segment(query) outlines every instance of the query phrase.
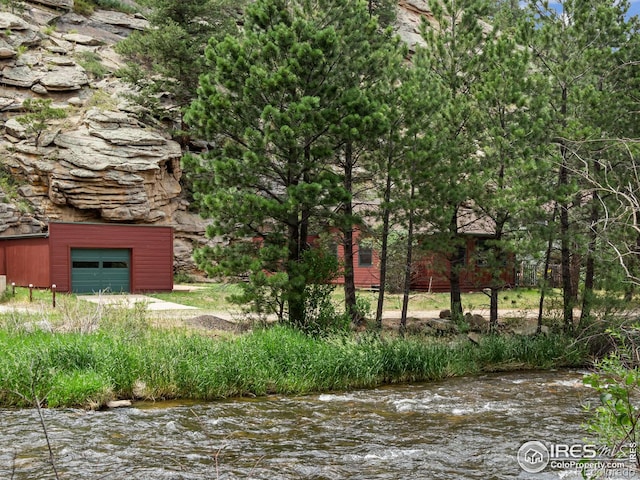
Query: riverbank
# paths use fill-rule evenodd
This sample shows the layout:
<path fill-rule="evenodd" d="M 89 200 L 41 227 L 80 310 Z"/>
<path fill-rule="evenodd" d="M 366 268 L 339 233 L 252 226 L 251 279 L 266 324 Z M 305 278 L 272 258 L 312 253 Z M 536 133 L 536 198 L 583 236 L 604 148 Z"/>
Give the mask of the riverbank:
<path fill-rule="evenodd" d="M 179 398 L 202 400 L 273 394 L 301 394 L 375 387 L 385 384 L 433 380 L 492 371 L 580 366 L 587 364 L 587 351 L 570 338 L 560 335 L 530 337 L 513 335 L 483 337 L 476 345 L 465 338 L 444 338 L 380 336 L 373 334 L 338 334 L 322 338 L 314 338 L 283 326 L 256 329 L 246 334 L 215 337 L 185 328 L 155 328 L 134 312 L 121 312 L 108 319 L 101 319 L 83 330 L 63 331 L 48 331 L 33 323 L 4 323 L 0 331 L 0 406 L 28 407 L 37 400 L 50 407 L 101 408 L 113 399 L 154 400 Z"/>

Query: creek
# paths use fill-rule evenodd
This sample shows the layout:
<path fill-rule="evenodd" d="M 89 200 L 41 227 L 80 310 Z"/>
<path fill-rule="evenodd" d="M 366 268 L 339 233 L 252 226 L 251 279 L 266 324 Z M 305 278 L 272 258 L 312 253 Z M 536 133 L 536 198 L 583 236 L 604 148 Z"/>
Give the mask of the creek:
<path fill-rule="evenodd" d="M 43 410 L 61 479 L 151 479 L 360 479 L 364 480 L 433 479 L 530 479 L 581 478 L 566 471 L 546 470 L 538 474 L 525 473 L 515 460 L 520 445 L 531 440 L 569 444 L 583 442 L 586 435 L 582 425 L 587 417 L 581 405 L 594 399 L 594 392 L 582 385 L 582 371 L 513 372 L 452 379 L 439 382 L 388 386 L 375 389 L 292 397 L 284 396 L 234 399 L 203 403 L 185 401 L 134 403 L 134 407 L 101 411 L 88 411 L 71 409 Z M 0 409 L 0 479 L 54 479 L 44 438 L 36 409 Z"/>

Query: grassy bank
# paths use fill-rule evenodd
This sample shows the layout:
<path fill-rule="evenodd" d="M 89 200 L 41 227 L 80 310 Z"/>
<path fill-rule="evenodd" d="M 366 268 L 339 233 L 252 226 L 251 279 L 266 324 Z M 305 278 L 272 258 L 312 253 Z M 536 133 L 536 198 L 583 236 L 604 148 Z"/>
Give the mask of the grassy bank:
<path fill-rule="evenodd" d="M 6 321 L 0 327 L 0 406 L 30 406 L 36 397 L 50 407 L 77 406 L 96 408 L 115 398 L 138 398 L 153 399 L 186 398 L 208 400 L 234 396 L 280 393 L 295 394 L 376 386 L 386 383 L 435 380 L 447 377 L 514 368 L 542 368 L 583 365 L 587 354 L 569 339 L 561 336 L 535 337 L 486 337 L 477 346 L 467 340 L 451 341 L 416 338 L 382 338 L 372 335 L 313 338 L 281 326 L 257 330 L 249 334 L 224 338 L 213 338 L 184 330 L 153 329 L 133 314 L 117 320 L 104 323 L 83 333 L 76 331 L 44 331 L 36 326 Z"/>

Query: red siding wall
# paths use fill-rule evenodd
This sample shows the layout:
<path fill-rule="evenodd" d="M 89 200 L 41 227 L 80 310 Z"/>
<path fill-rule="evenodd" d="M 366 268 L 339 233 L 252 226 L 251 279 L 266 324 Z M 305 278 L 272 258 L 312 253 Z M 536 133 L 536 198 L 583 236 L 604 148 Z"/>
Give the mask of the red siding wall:
<path fill-rule="evenodd" d="M 15 238 L 4 240 L 0 244 L 0 274 L 6 275 L 7 285 L 14 283 L 19 286 L 27 286 L 32 283 L 35 287 L 45 288 L 50 286 L 50 267 L 48 239 L 44 237 L 34 238 L 25 238 L 21 239 Z"/>
<path fill-rule="evenodd" d="M 355 228 L 353 232 L 354 256 L 354 280 L 356 288 L 361 288 L 368 289 L 374 287 L 378 287 L 380 283 L 379 278 L 379 268 L 380 264 L 377 249 L 372 249 L 372 264 L 365 266 L 359 264 L 359 252 L 361 237 L 361 232 Z M 338 238 L 337 249 L 338 258 L 342 261 L 344 260 L 344 246 Z M 340 276 L 333 282 L 340 285 L 344 284 L 344 277 Z"/>
<path fill-rule="evenodd" d="M 411 286 L 412 290 L 438 292 L 450 292 L 449 276 L 450 265 L 444 256 L 435 254 L 416 261 L 413 269 Z M 476 266 L 473 257 L 476 247 L 477 237 L 468 237 L 466 247 L 465 266 L 460 275 L 460 285 L 463 292 L 477 291 L 490 286 L 491 282 L 491 277 L 489 269 Z M 515 285 L 515 274 L 513 256 L 511 255 L 507 260 L 506 265 L 500 276 L 503 285 Z"/>
<path fill-rule="evenodd" d="M 49 228 L 49 242 L 51 254 L 51 283 L 55 283 L 58 291 L 71 291 L 71 276 L 70 253 L 72 248 L 116 248 L 131 249 L 131 291 L 135 293 L 158 291 L 171 291 L 173 287 L 173 231 L 171 227 L 164 227 L 133 225 L 64 223 L 50 223 Z"/>

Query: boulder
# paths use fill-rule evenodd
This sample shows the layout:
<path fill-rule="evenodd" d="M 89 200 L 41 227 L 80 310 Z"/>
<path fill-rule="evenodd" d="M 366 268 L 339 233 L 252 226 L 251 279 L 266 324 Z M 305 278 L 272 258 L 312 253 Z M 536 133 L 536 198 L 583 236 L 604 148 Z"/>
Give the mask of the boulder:
<path fill-rule="evenodd" d="M 464 319 L 469 325 L 471 331 L 481 332 L 485 332 L 489 330 L 489 321 L 481 315 L 477 314 L 465 313 Z"/>
<path fill-rule="evenodd" d="M 415 52 L 417 46 L 426 44 L 420 33 L 420 26 L 423 18 L 433 22 L 433 17 L 430 12 L 428 2 L 423 0 L 400 0 L 398 3 L 396 30 L 398 35 L 407 45 L 411 53 Z"/>
<path fill-rule="evenodd" d="M 28 30 L 34 28 L 29 23 L 20 17 L 12 13 L 6 12 L 0 12 L 0 29 L 7 31 L 15 31 Z"/>
<path fill-rule="evenodd" d="M 138 16 L 129 15 L 121 12 L 102 10 L 96 10 L 91 17 L 91 20 L 96 23 L 101 23 L 121 27 L 132 30 L 137 30 L 142 31 L 149 27 L 149 22 L 145 19 Z"/>
<path fill-rule="evenodd" d="M 89 46 L 98 46 L 104 43 L 88 35 L 84 35 L 76 33 L 70 33 L 62 36 L 63 39 L 71 43 Z"/>
<path fill-rule="evenodd" d="M 79 90 L 84 86 L 89 84 L 89 80 L 84 70 L 76 67 L 61 67 L 46 74 L 40 79 L 40 83 L 49 91 L 54 92 Z"/>
<path fill-rule="evenodd" d="M 170 221 L 174 213 L 184 205 L 180 202 L 181 187 L 179 181 L 182 174 L 180 166 L 181 150 L 179 145 L 149 128 L 134 127 L 136 120 L 118 112 L 102 112 L 93 108 L 83 117 L 66 119 L 67 122 L 75 122 L 77 126 L 66 130 L 54 129 L 41 133 L 39 147 L 34 147 L 32 139 L 24 139 L 13 145 L 13 153 L 8 164 L 15 175 L 24 179 L 31 187 L 30 191 L 23 189 L 23 195 L 40 204 L 45 211 L 73 208 L 107 221 L 125 222 L 130 221 L 153 223 Z M 19 123 L 13 118 L 7 122 L 6 129 L 17 138 L 27 136 Z M 96 128 L 87 128 L 87 123 L 93 124 Z M 98 128 L 103 123 L 110 128 Z M 110 127 L 124 125 L 119 129 Z"/>
<path fill-rule="evenodd" d="M 31 88 L 34 84 L 40 80 L 42 74 L 31 69 L 31 67 L 25 65 L 23 66 L 16 66 L 4 68 L 0 80 L 5 85 L 27 88 Z"/>
<path fill-rule="evenodd" d="M 11 118 L 5 122 L 5 129 L 6 133 L 18 139 L 27 139 L 26 127 L 15 119 Z"/>
<path fill-rule="evenodd" d="M 12 46 L 2 39 L 0 37 L 0 60 L 4 60 L 15 57 L 17 55 L 17 51 Z"/>

